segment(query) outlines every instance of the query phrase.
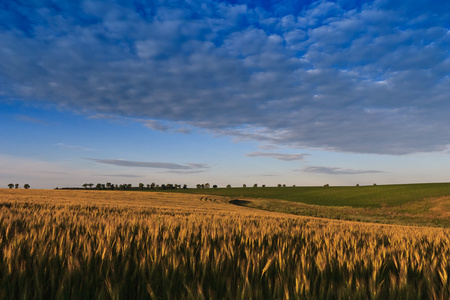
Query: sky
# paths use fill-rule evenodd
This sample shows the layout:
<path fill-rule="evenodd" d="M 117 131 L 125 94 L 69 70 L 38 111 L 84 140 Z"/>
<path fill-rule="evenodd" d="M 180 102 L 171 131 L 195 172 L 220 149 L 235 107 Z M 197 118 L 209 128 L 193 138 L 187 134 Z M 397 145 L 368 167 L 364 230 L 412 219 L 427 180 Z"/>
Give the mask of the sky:
<path fill-rule="evenodd" d="M 6 188 L 9 183 L 30 184 L 32 188 L 81 187 L 83 183 L 185 184 L 192 188 L 199 183 L 223 186 L 261 185 L 272 186 L 279 184 L 302 186 L 450 182 L 450 2 L 446 0 L 430 1 L 355 1 L 347 0 L 325 1 L 213 1 L 156 1 L 133 0 L 113 1 L 79 0 L 15 1 L 0 1 L 0 188 Z"/>

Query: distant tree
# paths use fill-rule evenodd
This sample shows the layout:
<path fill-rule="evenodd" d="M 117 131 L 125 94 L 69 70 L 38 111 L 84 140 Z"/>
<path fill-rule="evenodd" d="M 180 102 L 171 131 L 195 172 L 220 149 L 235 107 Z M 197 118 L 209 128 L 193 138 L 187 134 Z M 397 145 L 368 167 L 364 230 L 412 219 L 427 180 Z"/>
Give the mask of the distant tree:
<path fill-rule="evenodd" d="M 208 183 L 207 182 L 204 186 L 204 188 L 210 188 L 210 184 Z"/>
<path fill-rule="evenodd" d="M 150 187 L 151 189 L 155 189 L 156 184 L 154 183 L 155 182 L 151 183 Z"/>
<path fill-rule="evenodd" d="M 18 189 L 19 188 L 19 184 L 16 183 L 15 185 L 15 189 Z"/>
<path fill-rule="evenodd" d="M 107 188 L 110 189 L 111 189 L 112 184 L 109 182 L 107 182 L 106 185 Z"/>
<path fill-rule="evenodd" d="M 124 190 L 128 189 L 128 184 L 122 184 L 122 189 Z"/>
<path fill-rule="evenodd" d="M 26 189 L 29 189 L 30 187 L 30 185 L 28 184 L 24 184 L 24 188 Z"/>
<path fill-rule="evenodd" d="M 229 184 L 225 187 L 230 188 L 231 188 L 231 185 Z"/>
<path fill-rule="evenodd" d="M 278 183 L 278 187 L 281 187 L 283 185 L 279 184 Z"/>
<path fill-rule="evenodd" d="M 86 190 L 87 188 L 89 185 L 90 184 L 85 183 L 82 185 Z"/>
<path fill-rule="evenodd" d="M 132 188 L 132 184 L 127 184 L 127 188 L 130 189 Z"/>
<path fill-rule="evenodd" d="M 259 187 L 258 186 L 256 183 L 252 186 L 255 188 Z"/>
<path fill-rule="evenodd" d="M 378 184 L 374 183 L 373 186 L 376 186 Z"/>
<path fill-rule="evenodd" d="M 11 190 L 14 186 L 14 184 L 10 183 L 9 185 L 8 183 L 8 186 Z"/>
<path fill-rule="evenodd" d="M 90 183 L 88 184 L 91 189 L 93 189 L 91 188 L 95 185 L 92 183 Z"/>
<path fill-rule="evenodd" d="M 144 189 L 144 184 L 143 183 L 139 183 L 139 189 L 142 190 Z"/>
<path fill-rule="evenodd" d="M 356 184 L 356 187 L 359 187 L 359 184 Z"/>
<path fill-rule="evenodd" d="M 243 184 L 243 188 L 246 188 L 246 184 Z"/>
<path fill-rule="evenodd" d="M 264 183 L 262 186 L 263 188 L 267 186 L 265 185 Z"/>
<path fill-rule="evenodd" d="M 185 183 L 183 186 L 183 189 L 187 189 L 187 185 Z"/>
<path fill-rule="evenodd" d="M 102 188 L 102 184 L 101 183 L 97 183 L 96 188 L 96 189 L 100 190 Z"/>
<path fill-rule="evenodd" d="M 218 186 L 217 185 L 213 185 L 213 188 L 217 188 Z"/>
<path fill-rule="evenodd" d="M 198 190 L 199 189 L 201 188 L 201 184 L 197 184 L 196 186 Z"/>
<path fill-rule="evenodd" d="M 325 184 L 324 187 L 329 187 L 329 184 Z"/>
<path fill-rule="evenodd" d="M 286 187 L 286 184 L 283 184 L 283 187 Z"/>

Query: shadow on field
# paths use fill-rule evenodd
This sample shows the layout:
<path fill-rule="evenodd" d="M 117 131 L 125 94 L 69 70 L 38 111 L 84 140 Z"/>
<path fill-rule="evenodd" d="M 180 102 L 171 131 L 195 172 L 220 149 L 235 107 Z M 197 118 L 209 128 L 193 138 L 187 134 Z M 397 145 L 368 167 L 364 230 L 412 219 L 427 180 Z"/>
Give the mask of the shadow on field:
<path fill-rule="evenodd" d="M 234 200 L 230 200 L 229 203 L 235 205 L 242 206 L 246 206 L 246 205 L 251 203 L 250 201 L 235 199 Z"/>

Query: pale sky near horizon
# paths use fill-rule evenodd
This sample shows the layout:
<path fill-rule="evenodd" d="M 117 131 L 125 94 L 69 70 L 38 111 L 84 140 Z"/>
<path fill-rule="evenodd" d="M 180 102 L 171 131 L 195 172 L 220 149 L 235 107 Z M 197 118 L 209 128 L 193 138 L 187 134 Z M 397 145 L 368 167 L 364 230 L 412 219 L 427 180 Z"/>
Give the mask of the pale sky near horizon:
<path fill-rule="evenodd" d="M 93 0 L 77 1 L 48 0 L 44 1 L 0 1 L 0 188 L 6 188 L 9 183 L 30 184 L 32 188 L 80 186 L 84 183 L 177 183 L 193 187 L 198 183 L 239 186 L 288 184 L 300 186 L 329 185 L 362 185 L 450 181 L 450 1 L 352 1 L 348 0 L 328 1 L 97 1 Z"/>

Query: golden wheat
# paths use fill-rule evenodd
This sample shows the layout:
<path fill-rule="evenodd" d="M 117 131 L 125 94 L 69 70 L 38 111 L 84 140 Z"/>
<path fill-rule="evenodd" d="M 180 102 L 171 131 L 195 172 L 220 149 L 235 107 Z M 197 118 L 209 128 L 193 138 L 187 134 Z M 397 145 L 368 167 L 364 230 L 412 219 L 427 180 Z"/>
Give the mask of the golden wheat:
<path fill-rule="evenodd" d="M 450 231 L 444 229 L 379 225 L 296 217 L 253 210 L 228 204 L 225 199 L 211 199 L 207 201 L 201 196 L 130 192 L 16 191 L 0 190 L 0 299 L 283 299 L 450 299 L 449 280 Z"/>

